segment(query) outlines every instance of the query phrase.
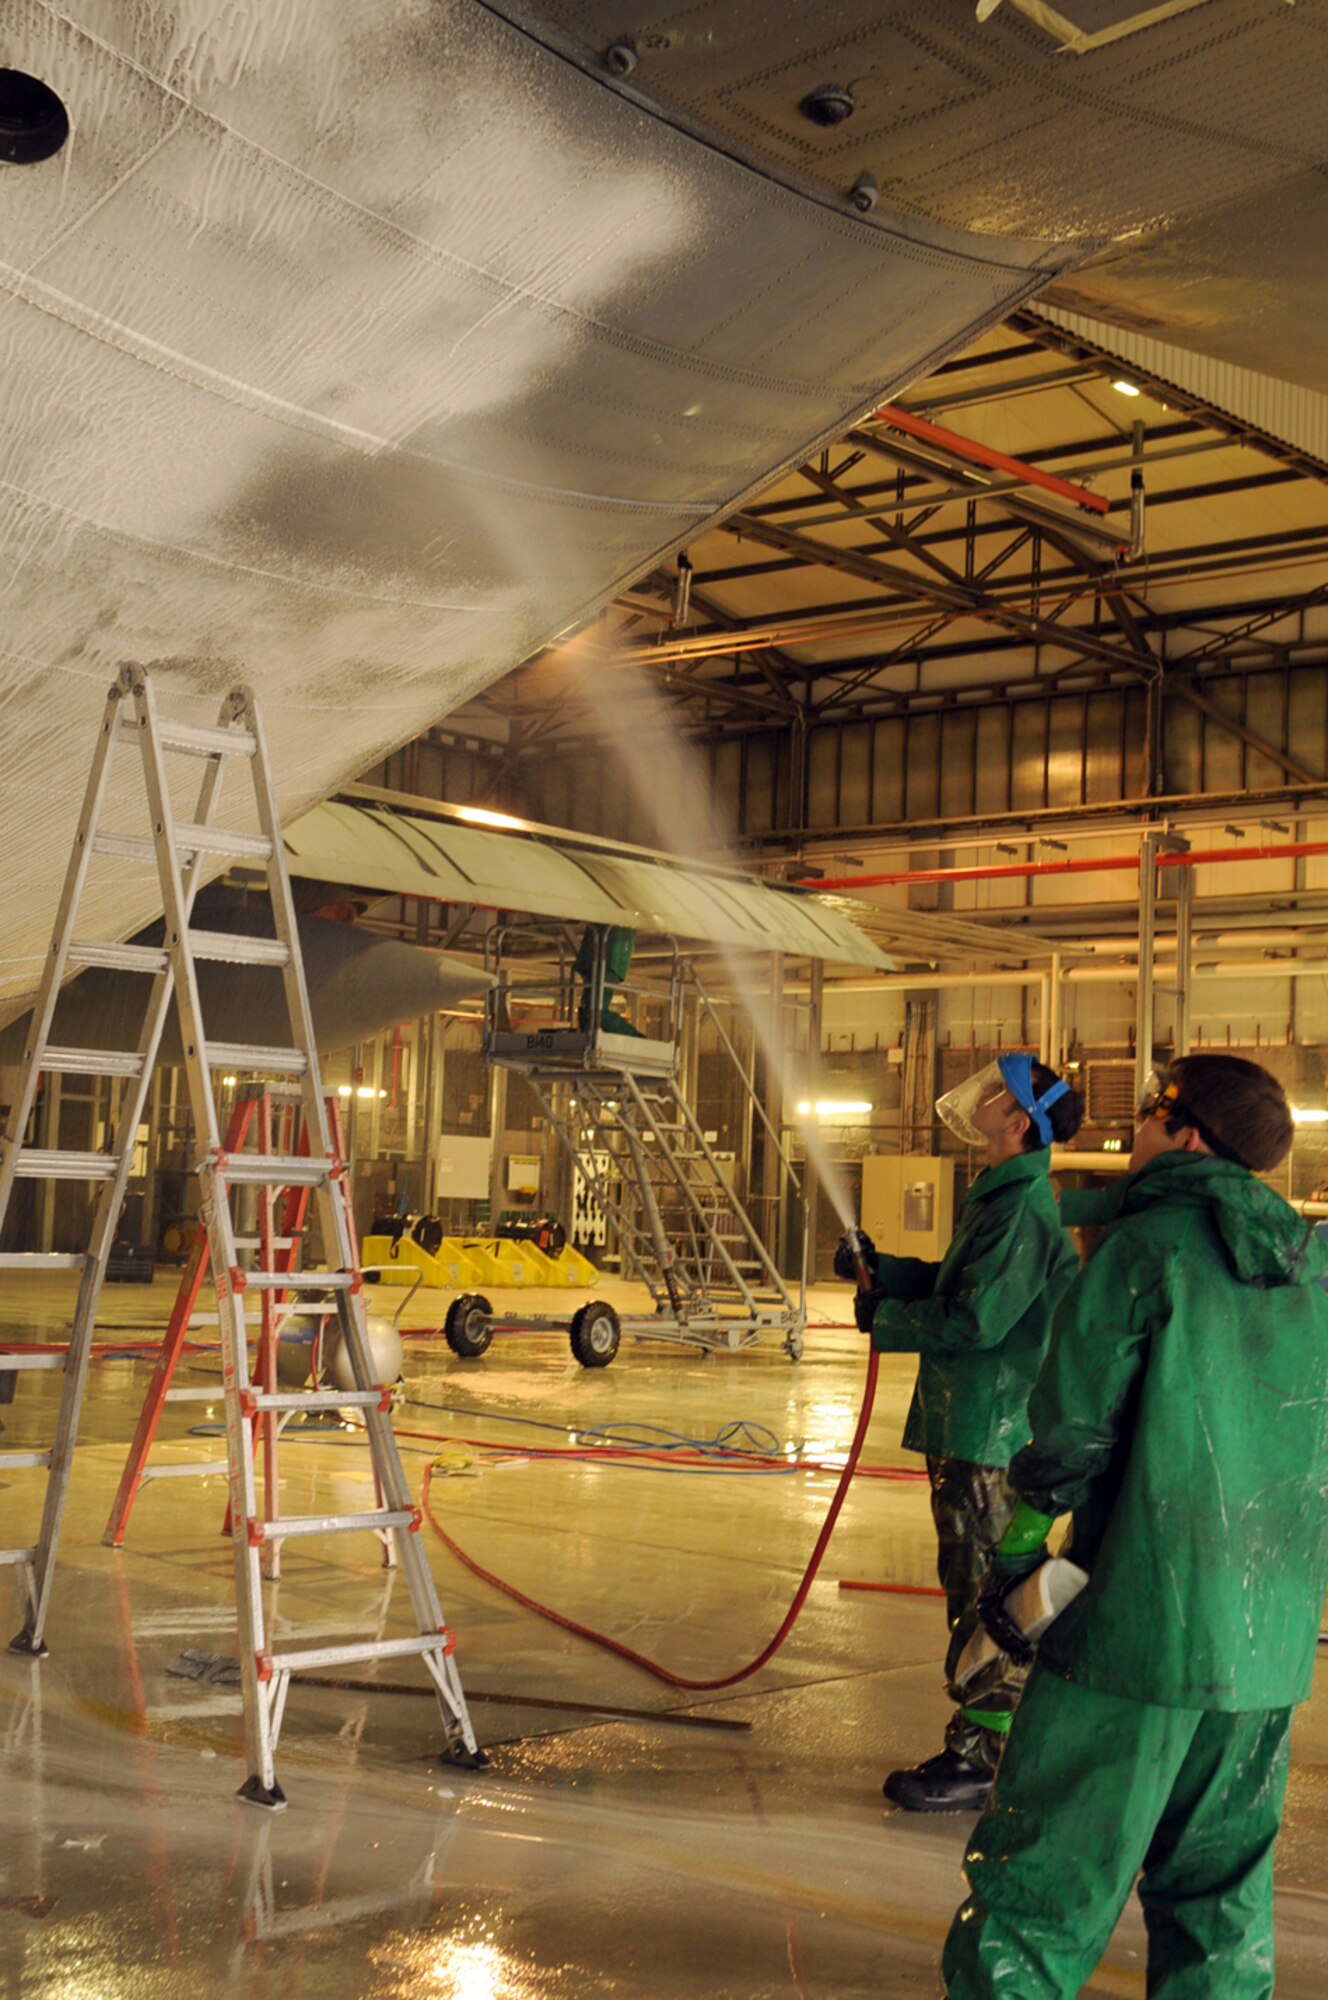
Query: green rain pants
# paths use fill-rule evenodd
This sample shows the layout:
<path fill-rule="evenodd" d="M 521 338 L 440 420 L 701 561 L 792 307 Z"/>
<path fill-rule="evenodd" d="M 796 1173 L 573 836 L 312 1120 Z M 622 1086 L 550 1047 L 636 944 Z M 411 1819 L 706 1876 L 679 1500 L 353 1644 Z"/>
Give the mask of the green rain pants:
<path fill-rule="evenodd" d="M 970 1892 L 946 1939 L 941 1966 L 948 2000 L 1075 2000 L 1101 1958 L 1136 1877 L 1148 1935 L 1147 1994 L 1155 2000 L 1268 2000 L 1273 1993 L 1272 1851 L 1283 1808 L 1291 1709 L 1225 1713 L 1167 1708 L 1093 1691 L 1034 1666 L 993 1789 L 964 1859 Z"/>
<path fill-rule="evenodd" d="M 1000 1761 L 1011 1716 L 1019 1700 L 1027 1672 L 1001 1656 L 970 1691 L 972 1698 L 966 1706 L 952 1680 L 956 1666 L 978 1625 L 977 1604 L 993 1555 L 1018 1502 L 1005 1469 L 954 1459 L 926 1459 L 938 1548 L 937 1574 L 945 1595 L 950 1640 L 945 1663 L 947 1691 L 956 1706 L 946 1729 L 945 1745 L 983 1771 L 994 1771 Z"/>

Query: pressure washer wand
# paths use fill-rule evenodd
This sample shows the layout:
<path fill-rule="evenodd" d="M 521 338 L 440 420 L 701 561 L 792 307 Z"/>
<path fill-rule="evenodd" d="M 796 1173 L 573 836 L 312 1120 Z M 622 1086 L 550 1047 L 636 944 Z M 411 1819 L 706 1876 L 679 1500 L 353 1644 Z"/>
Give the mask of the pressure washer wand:
<path fill-rule="evenodd" d="M 871 1291 L 873 1287 L 873 1279 L 866 1263 L 864 1239 L 861 1231 L 856 1224 L 850 1224 L 846 1233 L 853 1247 L 853 1258 L 858 1290 L 863 1293 Z"/>

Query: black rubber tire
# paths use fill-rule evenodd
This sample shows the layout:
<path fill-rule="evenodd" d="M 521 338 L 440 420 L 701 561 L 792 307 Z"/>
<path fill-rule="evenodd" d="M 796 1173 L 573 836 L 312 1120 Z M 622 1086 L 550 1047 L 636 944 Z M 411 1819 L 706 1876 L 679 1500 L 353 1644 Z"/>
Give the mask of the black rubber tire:
<path fill-rule="evenodd" d="M 608 1366 L 615 1357 L 621 1341 L 621 1329 L 618 1315 L 606 1301 L 592 1301 L 576 1310 L 569 1325 L 569 1339 L 573 1355 L 584 1368 L 600 1368 Z"/>
<path fill-rule="evenodd" d="M 493 1338 L 492 1317 L 493 1309 L 488 1299 L 482 1295 L 461 1293 L 449 1306 L 444 1323 L 444 1336 L 450 1349 L 460 1358 L 478 1358 L 486 1352 Z"/>

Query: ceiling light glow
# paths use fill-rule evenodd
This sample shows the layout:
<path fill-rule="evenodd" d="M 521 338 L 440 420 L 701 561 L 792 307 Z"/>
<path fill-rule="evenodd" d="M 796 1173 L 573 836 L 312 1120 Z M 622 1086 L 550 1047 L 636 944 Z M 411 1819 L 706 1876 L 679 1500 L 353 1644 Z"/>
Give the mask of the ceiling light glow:
<path fill-rule="evenodd" d="M 522 830 L 525 823 L 520 819 L 507 814 L 479 807 L 460 806 L 455 809 L 458 817 L 475 824 L 499 828 Z"/>
<path fill-rule="evenodd" d="M 1112 382 L 1111 386 L 1117 393 L 1132 398 L 1140 396 L 1142 392 L 1137 386 L 1123 379 L 1119 379 Z"/>

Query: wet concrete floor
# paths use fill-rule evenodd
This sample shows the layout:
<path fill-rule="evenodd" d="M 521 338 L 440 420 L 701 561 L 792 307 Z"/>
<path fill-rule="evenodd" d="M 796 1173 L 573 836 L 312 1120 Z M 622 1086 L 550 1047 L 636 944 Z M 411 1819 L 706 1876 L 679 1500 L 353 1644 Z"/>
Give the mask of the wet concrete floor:
<path fill-rule="evenodd" d="M 290 1809 L 272 1817 L 233 1802 L 244 1772 L 238 1692 L 166 1673 L 183 1652 L 234 1653 L 219 1401 L 167 1409 L 158 1459 L 216 1458 L 217 1475 L 145 1486 L 118 1552 L 101 1540 L 150 1364 L 123 1351 L 98 1361 L 91 1375 L 45 1662 L 0 1655 L 4 1809 L 0 1846 L 0 1994 L 104 2000 L 121 1995 L 439 1996 L 439 2000 L 752 2000 L 934 1994 L 939 1944 L 959 1897 L 967 1818 L 915 1819 L 882 1806 L 885 1771 L 940 1747 L 942 1615 L 933 1597 L 841 1592 L 841 1578 L 931 1585 L 933 1545 L 922 1481 L 857 1481 L 801 1620 L 772 1664 L 734 1690 L 689 1696 L 550 1624 L 478 1581 L 425 1528 L 423 1532 L 489 1768 L 464 1774 L 441 1762 L 437 1706 L 420 1694 L 292 1688 L 277 1762 Z M 499 1336 L 481 1361 L 459 1362 L 436 1336 L 449 1295 L 419 1292 L 410 1303 L 399 1433 L 413 1490 L 435 1458 L 434 1505 L 449 1534 L 486 1567 L 563 1612 L 696 1679 L 723 1675 L 754 1657 L 783 1618 L 827 1507 L 863 1391 L 864 1343 L 842 1320 L 842 1295 L 818 1291 L 804 1359 L 793 1365 L 776 1343 L 729 1355 L 627 1341 L 608 1370 L 582 1370 L 560 1334 Z M 1328 1689 L 1299 1714 L 1278 1878 L 1279 2000 L 1318 2000 L 1328 1977 Z M 289 1644 L 411 1629 L 404 1585 L 359 1537 L 289 1543 L 269 1601 L 277 1641 Z M 284 1512 L 334 1512 L 368 1504 L 368 1454 L 350 1431 L 286 1438 L 280 1453 Z M 741 1441 L 828 1461 L 826 1471 L 672 1469 L 605 1458 L 589 1432 L 655 1444 L 713 1439 L 730 1424 Z M 151 1285 L 107 1288 L 98 1339 L 152 1347 L 175 1290 L 164 1273 Z M 6 1283 L 0 1339 L 58 1338 L 72 1293 L 58 1277 Z M 886 1357 L 865 1463 L 917 1471 L 898 1445 L 913 1372 L 907 1358 Z M 8 1447 L 47 1441 L 57 1378 L 29 1374 L 3 1416 Z M 1129 1911 L 1088 1994 L 1142 1996 L 1142 1926 Z M 41 1474 L 0 1471 L 0 1541 L 34 1536 Z M 178 1381 L 220 1385 L 215 1354 L 192 1352 Z M 0 1571 L 0 1618 L 20 1622 L 13 1575 Z M 576 1298 L 526 1295 L 507 1302 L 568 1313 Z M 636 1711 L 610 1718 L 570 1703 Z M 389 1662 L 381 1679 L 416 1677 Z"/>

